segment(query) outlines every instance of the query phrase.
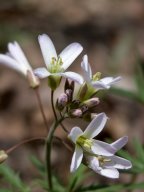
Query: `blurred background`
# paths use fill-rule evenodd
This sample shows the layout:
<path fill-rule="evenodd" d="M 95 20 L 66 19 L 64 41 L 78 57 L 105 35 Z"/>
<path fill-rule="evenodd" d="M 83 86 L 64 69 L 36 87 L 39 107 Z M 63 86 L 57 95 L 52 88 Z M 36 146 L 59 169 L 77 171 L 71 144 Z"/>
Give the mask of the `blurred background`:
<path fill-rule="evenodd" d="M 7 46 L 8 42 L 18 41 L 25 53 L 29 61 L 34 68 L 44 65 L 37 38 L 39 34 L 48 34 L 53 41 L 58 53 L 69 44 L 75 41 L 81 43 L 84 48 L 83 52 L 70 69 L 81 73 L 80 64 L 83 55 L 87 53 L 94 73 L 98 71 L 102 72 L 102 76 L 122 76 L 123 78 L 116 88 L 104 93 L 97 111 L 99 112 L 105 111 L 110 118 L 104 131 L 99 138 L 103 139 L 110 138 L 114 140 L 124 135 L 129 135 L 129 142 L 126 148 L 133 154 L 133 150 L 131 143 L 134 137 L 137 137 L 143 144 L 144 140 L 143 134 L 144 124 L 144 78 L 143 74 L 144 66 L 144 0 L 127 0 L 123 1 L 117 0 L 65 0 L 61 1 L 57 0 L 16 0 L 10 1 L 0 0 L 0 52 L 3 53 L 7 52 Z M 45 136 L 45 131 L 41 115 L 38 107 L 36 98 L 33 92 L 29 87 L 25 79 L 14 71 L 3 66 L 0 66 L 0 149 L 6 149 L 23 139 L 38 136 Z M 29 159 L 30 154 L 35 154 L 44 162 L 43 143 L 38 141 L 26 145 L 13 152 L 7 162 L 27 183 L 31 183 L 31 179 L 39 175 Z M 69 167 L 72 155 L 61 143 L 57 142 L 54 145 L 52 159 L 54 169 L 65 184 L 66 184 L 69 173 Z M 42 100 L 49 124 L 53 121 L 53 115 L 50 109 L 49 90 L 47 86 L 46 80 L 42 80 L 40 89 Z M 101 183 L 110 181 L 95 174 L 86 182 L 90 183 L 98 179 Z M 61 128 L 56 132 L 59 137 L 66 139 L 66 135 Z M 64 122 L 70 128 L 76 124 L 76 120 Z M 113 182 L 127 181 L 130 179 L 122 175 L 120 179 Z M 59 89 L 57 96 L 64 90 Z M 77 120 L 77 124 L 81 125 L 81 121 Z M 142 176 L 137 179 L 142 181 Z"/>

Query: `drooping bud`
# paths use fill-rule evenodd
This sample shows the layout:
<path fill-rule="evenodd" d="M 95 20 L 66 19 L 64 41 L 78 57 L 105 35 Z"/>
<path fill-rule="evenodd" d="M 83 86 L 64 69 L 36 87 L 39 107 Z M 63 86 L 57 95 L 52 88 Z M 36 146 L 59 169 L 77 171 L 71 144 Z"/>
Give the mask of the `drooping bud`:
<path fill-rule="evenodd" d="M 0 150 L 0 164 L 4 162 L 8 157 L 7 153 L 3 150 Z"/>
<path fill-rule="evenodd" d="M 35 88 L 39 86 L 40 85 L 40 81 L 39 81 L 38 77 L 36 77 L 32 71 L 28 70 L 27 73 L 27 78 L 29 82 L 29 84 L 31 88 Z"/>
<path fill-rule="evenodd" d="M 72 109 L 74 110 L 70 110 L 69 113 L 70 117 L 78 117 L 76 118 L 82 117 L 82 110 L 80 109 Z"/>
<path fill-rule="evenodd" d="M 68 96 L 64 93 L 62 93 L 58 98 L 57 102 L 57 106 L 58 110 L 62 111 L 66 106 L 68 102 Z"/>

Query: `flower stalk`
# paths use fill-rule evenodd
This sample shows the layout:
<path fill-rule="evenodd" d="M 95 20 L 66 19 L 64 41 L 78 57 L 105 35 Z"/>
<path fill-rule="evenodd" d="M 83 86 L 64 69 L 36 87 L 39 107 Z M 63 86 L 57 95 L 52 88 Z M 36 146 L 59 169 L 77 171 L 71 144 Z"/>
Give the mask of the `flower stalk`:
<path fill-rule="evenodd" d="M 50 192 L 51 192 L 53 188 L 52 179 L 52 174 L 51 167 L 52 169 L 51 162 L 51 156 L 52 142 L 54 134 L 55 131 L 58 126 L 65 118 L 64 116 L 62 117 L 58 120 L 55 121 L 50 128 L 46 141 L 46 154 L 45 152 L 46 156 L 46 167 L 47 179 Z"/>

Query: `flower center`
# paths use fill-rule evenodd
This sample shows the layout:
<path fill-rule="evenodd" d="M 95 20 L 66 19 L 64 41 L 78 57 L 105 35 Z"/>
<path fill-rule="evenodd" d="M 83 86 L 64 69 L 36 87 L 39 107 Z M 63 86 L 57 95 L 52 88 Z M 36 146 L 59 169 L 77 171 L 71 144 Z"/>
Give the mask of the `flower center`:
<path fill-rule="evenodd" d="M 82 147 L 83 148 L 87 150 L 91 149 L 92 143 L 92 141 L 91 140 L 84 137 L 85 136 L 81 136 L 77 139 L 76 143 Z"/>
<path fill-rule="evenodd" d="M 93 81 L 97 81 L 101 79 L 101 74 L 102 73 L 98 72 L 97 73 L 93 75 L 92 79 Z"/>
<path fill-rule="evenodd" d="M 95 157 L 98 159 L 98 160 L 101 166 L 102 166 L 107 162 L 111 162 L 111 159 L 106 158 L 102 156 Z"/>
<path fill-rule="evenodd" d="M 64 69 L 62 67 L 63 62 L 61 57 L 57 57 L 59 58 L 57 59 L 54 57 L 52 57 L 51 62 L 51 64 L 49 68 L 48 69 L 49 72 L 54 73 L 60 72 L 64 72 Z"/>

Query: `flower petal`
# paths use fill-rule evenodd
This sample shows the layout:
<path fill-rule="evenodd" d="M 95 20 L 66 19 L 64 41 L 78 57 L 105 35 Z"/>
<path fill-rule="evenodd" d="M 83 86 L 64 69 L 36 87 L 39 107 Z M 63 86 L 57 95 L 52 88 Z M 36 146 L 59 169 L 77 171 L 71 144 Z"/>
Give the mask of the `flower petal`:
<path fill-rule="evenodd" d="M 83 132 L 79 127 L 73 127 L 68 136 L 69 139 L 73 141 L 73 143 L 77 144 L 76 143 L 76 142 L 79 136 L 80 136 L 84 133 Z"/>
<path fill-rule="evenodd" d="M 122 79 L 120 78 L 122 77 L 115 77 L 117 78 L 110 77 L 106 77 L 102 79 L 101 79 L 98 81 L 92 81 L 92 85 L 97 89 L 99 90 L 100 89 L 109 89 L 111 86 L 112 85 Z"/>
<path fill-rule="evenodd" d="M 101 141 L 92 139 L 92 144 L 91 149 L 92 153 L 96 154 L 97 155 L 108 156 L 112 156 L 114 153 L 115 155 L 116 149 L 109 144 Z"/>
<path fill-rule="evenodd" d="M 88 62 L 88 56 L 86 55 L 84 55 L 83 60 L 81 64 L 82 70 L 83 68 L 84 75 L 86 82 L 90 82 L 92 78 L 92 73 L 91 68 Z"/>
<path fill-rule="evenodd" d="M 83 155 L 83 150 L 80 148 L 82 147 L 80 147 L 77 145 L 76 144 L 75 150 L 73 155 L 71 164 L 70 169 L 71 172 L 77 171 L 76 170 L 80 165 L 82 161 Z"/>
<path fill-rule="evenodd" d="M 90 123 L 87 127 L 85 131 L 84 132 L 84 137 L 88 138 L 91 139 L 89 138 L 94 138 L 96 136 L 101 132 L 105 125 L 108 118 L 107 117 L 105 113 L 101 113 L 97 115 Z"/>
<path fill-rule="evenodd" d="M 49 37 L 48 35 L 44 34 L 43 35 L 39 35 L 38 39 L 42 53 L 46 66 L 49 68 L 49 67 L 51 64 L 52 59 L 53 57 L 57 59 L 57 54 L 53 43 Z"/>
<path fill-rule="evenodd" d="M 63 73 L 57 73 L 54 75 L 59 75 L 67 78 L 72 80 L 73 81 L 74 81 L 80 84 L 83 84 L 84 80 L 83 80 L 82 76 L 77 73 L 73 72 L 65 72 Z"/>
<path fill-rule="evenodd" d="M 72 63 L 80 54 L 82 52 L 83 48 L 79 43 L 73 43 L 71 44 L 64 49 L 59 55 L 59 56 L 62 60 L 63 64 L 62 66 L 65 71 Z"/>
<path fill-rule="evenodd" d="M 28 61 L 27 60 L 27 59 L 24 54 L 21 48 L 17 42 L 13 42 L 15 43 L 9 43 L 8 45 L 8 49 L 11 56 L 20 64 L 22 64 L 20 65 L 24 67 L 22 68 L 25 68 L 25 71 L 29 70 L 32 71 L 32 69 Z"/>
<path fill-rule="evenodd" d="M 119 171 L 118 173 L 117 169 L 113 168 L 109 168 L 101 167 L 99 165 L 98 159 L 96 157 L 86 156 L 87 163 L 88 167 L 97 173 L 101 175 L 109 178 L 114 178 L 112 179 L 117 178 L 119 178 Z"/>
<path fill-rule="evenodd" d="M 23 75 L 27 75 L 25 74 L 27 73 L 24 67 L 20 65 L 18 65 L 20 64 L 16 62 L 18 61 L 16 61 L 12 58 L 9 57 L 9 56 L 2 54 L 0 54 L 0 64 L 2 64 L 11 68 L 18 71 L 19 73 L 20 71 Z"/>
<path fill-rule="evenodd" d="M 132 165 L 130 161 L 120 157 L 116 156 L 114 156 L 110 157 L 111 161 L 109 162 L 105 162 L 104 166 L 108 168 L 115 167 L 113 168 L 122 169 L 129 169 L 133 166 Z"/>
<path fill-rule="evenodd" d="M 127 141 L 128 143 L 128 138 L 129 137 L 125 136 L 121 138 L 112 143 L 111 142 L 111 147 L 112 145 L 115 149 L 116 148 L 117 151 L 121 149 L 125 144 L 126 146 Z"/>
<path fill-rule="evenodd" d="M 47 69 L 43 67 L 42 68 L 38 68 L 34 70 L 34 74 L 41 79 L 48 77 L 48 76 L 52 74 L 50 73 L 49 73 Z"/>
<path fill-rule="evenodd" d="M 94 170 L 95 171 L 101 170 L 101 167 L 99 166 L 99 162 L 97 158 L 98 157 L 94 157 L 87 155 L 83 156 L 85 157 L 88 167 Z"/>
<path fill-rule="evenodd" d="M 109 168 L 105 169 L 102 169 L 99 171 L 96 172 L 103 176 L 110 178 L 115 179 L 119 178 L 119 173 L 117 169 L 112 168 L 108 169 Z"/>

